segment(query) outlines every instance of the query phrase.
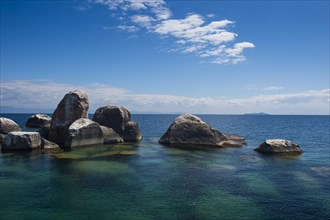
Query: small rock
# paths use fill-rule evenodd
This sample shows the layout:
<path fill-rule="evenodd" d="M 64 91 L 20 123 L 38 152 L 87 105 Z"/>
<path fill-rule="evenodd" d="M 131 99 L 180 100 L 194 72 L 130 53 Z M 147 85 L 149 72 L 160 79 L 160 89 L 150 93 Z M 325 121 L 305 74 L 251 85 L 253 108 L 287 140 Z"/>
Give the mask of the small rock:
<path fill-rule="evenodd" d="M 17 123 L 16 123 L 12 120 L 8 118 L 0 117 L 0 133 L 3 134 L 8 134 L 9 132 L 16 131 L 21 131 L 21 129 Z"/>
<path fill-rule="evenodd" d="M 280 139 L 271 139 L 264 141 L 259 147 L 255 149 L 258 152 L 262 153 L 279 154 L 299 154 L 303 153 L 303 150 L 301 150 L 300 146 L 288 140 Z"/>
<path fill-rule="evenodd" d="M 82 146 L 91 145 L 103 144 L 104 142 L 103 138 L 103 134 L 99 124 L 91 120 L 83 118 L 81 118 L 72 123 L 68 130 L 69 135 L 65 141 L 64 146 L 66 148 L 70 148 Z"/>
<path fill-rule="evenodd" d="M 37 132 L 23 132 L 19 131 L 17 132 L 11 132 L 7 134 L 3 141 L 2 145 L 2 149 L 5 150 L 26 150 L 39 149 L 41 146 L 42 141 L 41 138 L 40 134 Z"/>
<path fill-rule="evenodd" d="M 47 140 L 43 138 L 42 139 L 42 143 L 41 148 L 47 150 L 58 150 L 60 149 L 59 145 L 58 145 L 55 143 Z"/>
<path fill-rule="evenodd" d="M 112 128 L 109 128 L 104 126 L 100 126 L 101 129 L 103 134 L 104 144 L 115 144 L 124 142 L 122 137 L 120 137 L 120 135 L 115 132 Z"/>
<path fill-rule="evenodd" d="M 125 128 L 124 134 L 122 135 L 125 142 L 134 142 L 141 141 L 142 137 L 141 136 L 140 130 L 137 122 L 130 121 L 126 123 Z"/>
<path fill-rule="evenodd" d="M 34 114 L 36 115 L 32 115 L 27 121 L 25 126 L 28 127 L 40 128 L 41 127 L 48 127 L 50 126 L 51 118 L 49 115 L 43 114 Z"/>

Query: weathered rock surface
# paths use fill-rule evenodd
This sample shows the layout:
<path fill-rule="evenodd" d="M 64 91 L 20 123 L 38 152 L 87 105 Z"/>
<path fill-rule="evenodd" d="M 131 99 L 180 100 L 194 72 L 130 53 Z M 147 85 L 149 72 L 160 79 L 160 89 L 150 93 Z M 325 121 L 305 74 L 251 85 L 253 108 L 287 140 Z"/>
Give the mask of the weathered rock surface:
<path fill-rule="evenodd" d="M 118 134 L 111 128 L 109 128 L 104 126 L 100 126 L 101 129 L 103 134 L 104 144 L 113 144 L 120 143 L 124 142 L 123 138 Z"/>
<path fill-rule="evenodd" d="M 50 126 L 51 118 L 49 115 L 43 114 L 34 114 L 28 119 L 25 125 L 27 127 L 32 127 L 37 128 L 44 127 L 48 127 Z"/>
<path fill-rule="evenodd" d="M 47 139 L 48 139 L 49 133 L 50 128 L 48 127 L 42 127 L 36 131 L 39 132 L 42 138 Z"/>
<path fill-rule="evenodd" d="M 103 134 L 99 124 L 91 120 L 83 118 L 81 118 L 72 123 L 68 130 L 68 134 L 69 134 L 66 139 L 64 145 L 65 148 L 70 148 L 89 145 L 103 144 L 104 142 L 103 138 Z"/>
<path fill-rule="evenodd" d="M 2 145 L 2 149 L 5 150 L 26 150 L 39 149 L 41 146 L 42 142 L 40 134 L 37 132 L 23 132 L 20 131 L 16 132 L 11 132 L 7 134 L 3 141 Z"/>
<path fill-rule="evenodd" d="M 5 135 L 0 133 L 0 145 L 2 143 L 4 138 L 5 138 Z"/>
<path fill-rule="evenodd" d="M 159 143 L 167 145 L 199 145 L 203 146 L 224 147 L 239 147 L 245 144 L 245 140 L 243 137 L 234 135 L 227 135 L 211 127 L 206 123 L 196 116 L 189 114 L 183 114 L 178 117 L 174 121 L 164 135 L 160 138 Z"/>
<path fill-rule="evenodd" d="M 75 121 L 80 118 L 88 118 L 88 111 L 89 105 L 88 98 L 87 94 L 79 90 L 75 90 L 65 95 L 58 105 L 52 116 L 48 140 L 49 140 L 58 144 L 61 145 L 63 144 L 68 135 L 68 130 L 71 124 Z"/>
<path fill-rule="evenodd" d="M 2 117 L 0 117 L 0 133 L 3 134 L 8 134 L 9 132 L 16 131 L 21 131 L 21 129 L 17 123 L 16 123 L 12 120 L 8 118 Z"/>
<path fill-rule="evenodd" d="M 142 138 L 138 124 L 138 123 L 132 121 L 128 121 L 125 126 L 125 130 L 122 136 L 125 142 L 136 142 L 141 140 Z"/>
<path fill-rule="evenodd" d="M 271 139 L 264 141 L 259 147 L 255 149 L 257 152 L 264 153 L 277 154 L 275 153 L 282 154 L 299 154 L 303 153 L 303 150 L 301 150 L 300 146 L 288 140 L 280 139 Z"/>
<path fill-rule="evenodd" d="M 59 144 L 58 146 L 56 143 L 55 143 L 47 140 L 43 138 L 42 139 L 41 149 L 48 150 L 60 150 Z"/>
<path fill-rule="evenodd" d="M 130 121 L 131 117 L 130 113 L 126 108 L 117 106 L 107 105 L 109 106 L 104 106 L 97 109 L 93 117 L 93 120 L 103 126 L 105 126 L 111 128 L 117 133 L 120 135 L 124 134 L 126 124 Z"/>

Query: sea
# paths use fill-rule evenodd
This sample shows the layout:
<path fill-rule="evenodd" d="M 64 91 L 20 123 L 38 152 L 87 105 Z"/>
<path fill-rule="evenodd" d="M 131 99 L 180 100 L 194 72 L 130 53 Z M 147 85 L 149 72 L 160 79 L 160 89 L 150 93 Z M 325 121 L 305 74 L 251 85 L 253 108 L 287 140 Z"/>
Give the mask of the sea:
<path fill-rule="evenodd" d="M 159 139 L 178 115 L 133 114 L 131 118 L 139 124 L 143 137 L 142 142 L 110 145 L 89 146 L 61 152 L 0 152 L 0 219 L 65 219 L 166 220 L 185 219 L 194 220 L 267 219 L 272 220 L 277 219 L 286 220 L 330 219 L 330 116 L 256 115 L 197 115 L 211 126 L 225 133 L 237 134 L 245 137 L 248 145 L 238 148 L 199 148 L 195 147 L 175 148 L 158 144 Z M 287 156 L 264 155 L 254 151 L 265 139 L 289 139 L 300 145 L 304 154 Z M 23 127 L 26 121 L 32 114 L 1 114 L 1 116 L 10 118 L 20 125 L 23 130 L 34 130 Z"/>

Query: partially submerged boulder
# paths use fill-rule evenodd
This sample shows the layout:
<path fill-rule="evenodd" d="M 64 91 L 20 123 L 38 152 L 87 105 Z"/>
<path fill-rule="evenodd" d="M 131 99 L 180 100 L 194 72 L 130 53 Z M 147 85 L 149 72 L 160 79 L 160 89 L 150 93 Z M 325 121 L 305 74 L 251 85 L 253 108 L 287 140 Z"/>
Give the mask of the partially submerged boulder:
<path fill-rule="evenodd" d="M 41 149 L 48 150 L 60 150 L 59 144 L 58 146 L 56 143 L 55 143 L 47 140 L 43 138 L 42 139 Z"/>
<path fill-rule="evenodd" d="M 135 122 L 130 121 L 131 119 L 131 115 L 129 111 L 125 108 L 124 107 L 108 105 L 109 106 L 104 106 L 97 109 L 93 117 L 93 121 L 94 121 L 105 127 L 112 128 L 115 132 L 121 136 L 124 141 L 130 142 L 134 142 L 139 141 L 142 139 L 139 127 L 137 123 Z"/>
<path fill-rule="evenodd" d="M 51 118 L 49 115 L 43 114 L 34 114 L 28 119 L 25 125 L 27 127 L 39 128 L 44 127 L 48 127 L 50 126 Z"/>
<path fill-rule="evenodd" d="M 276 154 L 302 154 L 303 152 L 303 150 L 301 150 L 300 146 L 288 140 L 280 139 L 269 139 L 265 141 L 264 141 L 259 147 L 254 150 L 261 153 Z"/>
<path fill-rule="evenodd" d="M 11 132 L 7 134 L 3 141 L 2 145 L 2 149 L 5 150 L 26 150 L 39 149 L 41 146 L 42 142 L 40 134 L 37 132 L 23 132 L 20 131 L 16 132 Z"/>
<path fill-rule="evenodd" d="M 87 94 L 79 90 L 74 90 L 74 91 L 67 93 L 58 105 L 52 116 L 50 127 L 49 135 L 48 139 L 51 141 L 56 143 L 60 145 L 64 144 L 65 139 L 68 135 L 68 130 L 71 124 L 75 121 L 80 118 L 88 118 L 88 111 L 89 105 L 88 98 Z"/>
<path fill-rule="evenodd" d="M 191 114 L 183 114 L 178 117 L 175 120 L 170 126 L 164 135 L 160 138 L 159 143 L 166 145 L 199 145 L 203 146 L 224 147 L 239 147 L 245 144 L 245 140 L 243 137 L 234 135 L 227 135 L 211 127 L 203 121 L 198 117 Z"/>
<path fill-rule="evenodd" d="M 111 128 L 109 128 L 104 126 L 100 126 L 101 129 L 103 134 L 104 144 L 115 144 L 124 142 L 123 138 L 118 134 Z"/>
<path fill-rule="evenodd" d="M 98 123 L 95 122 L 88 119 L 82 118 L 81 118 L 72 123 L 68 130 L 68 134 L 69 134 L 66 139 L 64 145 L 65 148 L 70 148 L 82 146 L 91 145 L 103 144 L 104 140 L 103 139 L 103 134 L 101 129 Z"/>
<path fill-rule="evenodd" d="M 138 123 L 132 121 L 128 121 L 125 126 L 125 130 L 122 136 L 125 142 L 134 142 L 141 141 L 142 138 L 138 124 Z"/>
<path fill-rule="evenodd" d="M 8 118 L 2 117 L 0 117 L 0 133 L 3 134 L 8 134 L 9 132 L 16 131 L 21 131 L 21 129 L 17 123 L 12 120 Z"/>
<path fill-rule="evenodd" d="M 125 129 L 125 125 L 129 122 L 131 118 L 131 114 L 130 113 L 126 108 L 120 106 L 116 106 L 109 105 L 105 106 L 104 106 L 97 109 L 93 117 L 93 120 L 103 126 L 105 126 L 111 128 L 117 133 L 120 135 L 124 134 Z"/>

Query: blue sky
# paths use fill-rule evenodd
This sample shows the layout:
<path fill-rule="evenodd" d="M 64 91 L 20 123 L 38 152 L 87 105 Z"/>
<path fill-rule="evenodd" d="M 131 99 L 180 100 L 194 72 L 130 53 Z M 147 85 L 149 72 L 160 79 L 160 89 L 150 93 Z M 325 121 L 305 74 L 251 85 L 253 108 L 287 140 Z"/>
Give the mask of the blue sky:
<path fill-rule="evenodd" d="M 64 94 L 74 89 L 82 89 L 88 93 L 90 100 L 90 114 L 98 107 L 109 104 L 122 105 L 134 112 L 158 112 L 163 113 L 180 112 L 226 114 L 239 114 L 249 112 L 266 112 L 274 114 L 329 114 L 329 1 L 196 1 L 130 0 L 52 1 L 29 1 L 1 0 L 1 111 L 27 111 L 52 112 Z"/>

